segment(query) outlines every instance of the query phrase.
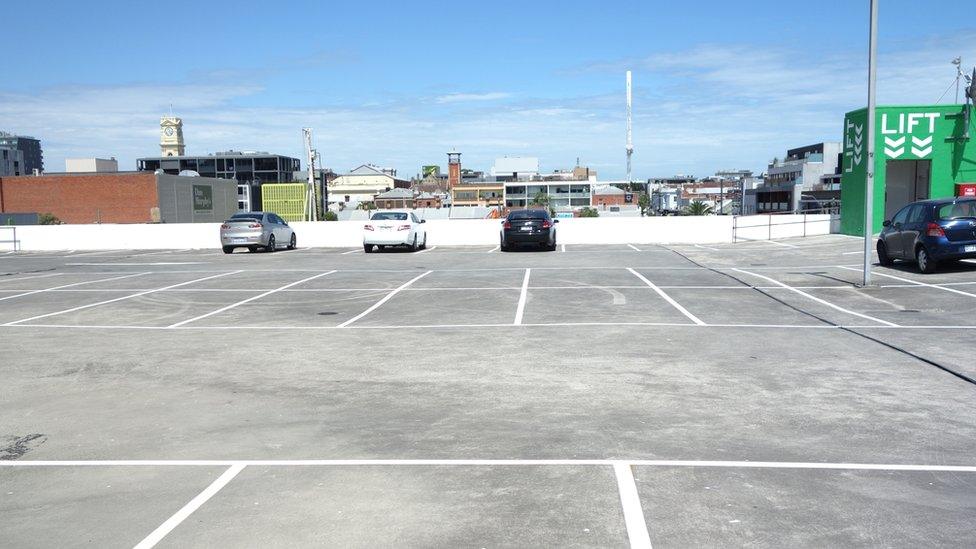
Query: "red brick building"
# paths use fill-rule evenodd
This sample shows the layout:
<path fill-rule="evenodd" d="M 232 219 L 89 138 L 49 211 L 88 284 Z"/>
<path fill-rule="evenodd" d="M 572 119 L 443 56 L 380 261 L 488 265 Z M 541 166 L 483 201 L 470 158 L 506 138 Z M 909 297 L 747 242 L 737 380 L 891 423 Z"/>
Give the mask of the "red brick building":
<path fill-rule="evenodd" d="M 592 206 L 619 206 L 636 204 L 635 194 L 610 185 L 601 185 L 594 188 L 592 194 Z"/>
<path fill-rule="evenodd" d="M 197 177 L 182 177 L 150 172 L 118 172 L 114 173 L 62 174 L 4 177 L 0 178 L 0 213 L 25 213 L 52 214 L 65 223 L 76 224 L 105 223 L 200 222 L 220 222 L 237 211 L 237 186 L 234 180 Z"/>

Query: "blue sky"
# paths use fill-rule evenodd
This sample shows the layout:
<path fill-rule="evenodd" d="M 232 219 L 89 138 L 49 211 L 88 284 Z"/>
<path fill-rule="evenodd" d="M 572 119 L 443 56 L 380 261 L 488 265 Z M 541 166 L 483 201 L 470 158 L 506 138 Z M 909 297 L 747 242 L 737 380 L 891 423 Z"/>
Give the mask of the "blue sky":
<path fill-rule="evenodd" d="M 683 173 L 705 176 L 719 169 L 744 168 L 759 171 L 788 148 L 840 137 L 843 114 L 866 103 L 867 0 L 829 0 L 811 4 L 775 2 L 357 2 L 18 2 L 5 7 L 15 25 L 5 26 L 5 68 L 0 85 L 0 129 L 41 137 L 48 171 L 63 171 L 64 157 L 117 156 L 123 169 L 134 169 L 136 157 L 158 155 L 158 118 L 172 110 L 184 119 L 188 154 L 228 150 L 267 150 L 301 157 L 301 127 L 311 126 L 326 165 L 342 172 L 366 162 L 397 168 L 404 177 L 416 174 L 424 163 L 444 164 L 446 150 L 461 150 L 466 167 L 488 170 L 495 156 L 538 155 L 544 169 L 571 168 L 577 157 L 609 179 L 624 176 L 624 70 L 634 70 L 634 176 L 644 178 Z M 934 104 L 953 81 L 952 58 L 961 54 L 967 66 L 976 65 L 976 22 L 967 1 L 881 1 L 879 100 L 887 103 Z M 954 88 L 941 101 L 952 102 Z"/>

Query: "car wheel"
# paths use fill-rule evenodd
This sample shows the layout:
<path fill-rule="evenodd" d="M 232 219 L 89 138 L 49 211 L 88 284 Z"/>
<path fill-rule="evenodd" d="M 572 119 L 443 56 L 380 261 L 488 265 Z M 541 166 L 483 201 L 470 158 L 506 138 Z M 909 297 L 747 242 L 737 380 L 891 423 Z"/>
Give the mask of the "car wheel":
<path fill-rule="evenodd" d="M 222 249 L 224 254 L 229 254 L 233 253 L 235 247 L 231 246 L 223 246 Z"/>
<path fill-rule="evenodd" d="M 413 253 L 414 252 L 418 251 L 417 235 L 415 233 L 414 238 L 412 244 L 410 245 L 410 249 Z"/>
<path fill-rule="evenodd" d="M 364 244 L 364 252 L 367 253 L 372 253 L 373 251 L 373 245 L 369 244 Z"/>
<path fill-rule="evenodd" d="M 888 253 L 886 245 L 884 241 L 879 240 L 877 244 L 877 253 L 880 265 L 885 266 L 891 266 L 894 262 Z"/>
<path fill-rule="evenodd" d="M 508 252 L 509 248 L 506 244 L 504 240 L 500 240 L 499 248 L 501 252 Z"/>
<path fill-rule="evenodd" d="M 269 236 L 267 247 L 266 245 L 265 250 L 268 253 L 273 253 L 276 249 L 276 244 L 274 235 Z"/>
<path fill-rule="evenodd" d="M 916 252 L 916 260 L 920 273 L 930 274 L 935 272 L 938 264 L 931 257 L 924 246 L 919 246 Z"/>
<path fill-rule="evenodd" d="M 292 233 L 290 241 L 288 248 L 289 250 L 293 250 L 296 249 L 297 245 L 297 238 L 295 233 Z"/>
<path fill-rule="evenodd" d="M 425 236 L 423 241 L 420 247 L 422 249 L 426 249 L 427 247 L 427 236 L 425 232 Z"/>
<path fill-rule="evenodd" d="M 248 251 L 251 253 L 255 253 L 257 250 L 257 246 L 248 246 Z"/>

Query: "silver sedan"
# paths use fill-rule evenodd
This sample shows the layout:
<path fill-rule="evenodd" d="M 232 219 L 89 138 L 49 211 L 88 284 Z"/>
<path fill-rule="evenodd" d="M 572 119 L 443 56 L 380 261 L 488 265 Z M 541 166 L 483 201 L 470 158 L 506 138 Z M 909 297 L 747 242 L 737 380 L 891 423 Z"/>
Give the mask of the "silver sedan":
<path fill-rule="evenodd" d="M 293 229 L 282 219 L 277 215 L 271 212 L 250 212 L 236 214 L 222 224 L 220 228 L 220 237 L 223 253 L 231 254 L 236 247 L 246 247 L 249 251 L 254 252 L 261 248 L 268 252 L 273 252 L 277 249 L 284 247 L 290 250 L 297 246 L 297 240 Z"/>

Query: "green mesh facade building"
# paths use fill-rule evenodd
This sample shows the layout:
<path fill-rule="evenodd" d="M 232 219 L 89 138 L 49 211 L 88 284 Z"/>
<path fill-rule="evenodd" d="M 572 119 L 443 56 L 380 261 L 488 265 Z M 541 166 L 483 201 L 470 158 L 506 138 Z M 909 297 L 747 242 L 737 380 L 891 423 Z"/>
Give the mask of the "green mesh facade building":
<path fill-rule="evenodd" d="M 976 115 L 970 107 L 970 117 L 964 117 L 964 105 L 938 105 L 934 106 L 881 106 L 876 109 L 876 136 L 872 233 L 881 231 L 883 221 L 904 205 L 916 200 L 955 196 L 957 183 L 976 183 Z M 867 108 L 846 113 L 844 125 L 843 162 L 841 189 L 842 209 L 841 232 L 850 235 L 863 235 L 866 170 L 868 162 L 866 125 Z"/>

